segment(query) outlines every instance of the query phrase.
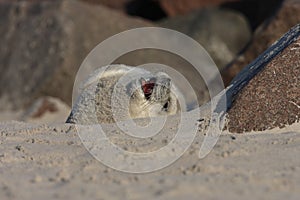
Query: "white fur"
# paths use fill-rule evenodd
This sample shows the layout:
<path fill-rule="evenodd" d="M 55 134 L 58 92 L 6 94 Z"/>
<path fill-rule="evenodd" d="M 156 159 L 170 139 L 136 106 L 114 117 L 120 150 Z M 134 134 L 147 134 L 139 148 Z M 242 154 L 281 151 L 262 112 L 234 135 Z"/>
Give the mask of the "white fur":
<path fill-rule="evenodd" d="M 84 82 L 81 93 L 73 107 L 72 112 L 67 121 L 72 123 L 83 124 L 112 123 L 116 120 L 123 120 L 130 118 L 140 118 L 157 116 L 175 114 L 178 110 L 178 102 L 174 94 L 171 93 L 170 96 L 162 97 L 170 99 L 168 109 L 162 109 L 164 102 L 150 102 L 145 97 L 138 80 L 142 77 L 147 78 L 153 76 L 150 72 L 144 69 L 131 67 L 123 65 L 111 65 L 106 67 L 97 69 L 95 72 L 90 75 L 88 79 Z M 132 82 L 125 86 L 131 90 L 126 90 L 124 88 L 118 88 L 115 83 L 122 81 L 122 79 Z M 164 73 L 157 73 L 156 76 L 163 77 L 169 77 Z M 172 85 L 171 92 L 179 92 L 174 85 Z M 112 104 L 111 100 L 114 94 L 117 94 L 113 99 L 116 104 Z M 112 105 L 116 105 L 115 109 L 112 111 Z M 117 115 L 117 119 L 113 115 Z M 176 96 L 180 96 L 177 93 Z"/>

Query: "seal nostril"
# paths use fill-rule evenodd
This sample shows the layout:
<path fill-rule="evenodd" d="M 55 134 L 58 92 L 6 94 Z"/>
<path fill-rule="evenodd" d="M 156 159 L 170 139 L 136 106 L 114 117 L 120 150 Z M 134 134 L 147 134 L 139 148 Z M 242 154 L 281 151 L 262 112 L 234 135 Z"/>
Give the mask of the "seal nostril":
<path fill-rule="evenodd" d="M 146 99 L 149 100 L 151 95 L 151 93 L 144 93 Z"/>
<path fill-rule="evenodd" d="M 167 101 L 164 105 L 163 107 L 166 111 L 168 109 L 169 105 L 169 101 Z"/>

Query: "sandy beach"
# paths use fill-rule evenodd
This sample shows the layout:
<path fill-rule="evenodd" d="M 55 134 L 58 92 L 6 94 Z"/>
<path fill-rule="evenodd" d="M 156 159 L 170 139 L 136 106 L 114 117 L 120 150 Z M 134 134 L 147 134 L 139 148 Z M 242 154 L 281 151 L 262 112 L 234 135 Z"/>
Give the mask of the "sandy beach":
<path fill-rule="evenodd" d="M 49 126 L 11 121 L 0 124 L 1 135 L 0 146 L 0 199 L 140 199 L 144 198 L 151 199 L 236 199 L 298 199 L 300 193 L 296 185 L 300 185 L 300 160 L 298 155 L 300 148 L 300 127 L 299 123 L 280 129 L 279 128 L 262 132 L 254 132 L 242 134 L 235 134 L 223 132 L 211 153 L 203 159 L 198 158 L 199 147 L 203 139 L 203 132 L 198 131 L 194 142 L 181 158 L 170 166 L 156 172 L 144 174 L 130 174 L 114 170 L 104 165 L 91 156 L 81 142 L 76 132 L 74 125 L 58 124 Z M 164 142 L 158 139 L 154 145 L 159 145 Z M 168 128 L 165 133 L 172 130 Z"/>

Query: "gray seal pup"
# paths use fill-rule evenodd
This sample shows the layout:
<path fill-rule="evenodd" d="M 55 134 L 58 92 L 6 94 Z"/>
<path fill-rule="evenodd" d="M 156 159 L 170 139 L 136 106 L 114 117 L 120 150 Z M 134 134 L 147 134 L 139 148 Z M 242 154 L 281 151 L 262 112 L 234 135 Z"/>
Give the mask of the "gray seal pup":
<path fill-rule="evenodd" d="M 89 78 L 85 81 L 81 87 L 81 91 L 66 122 L 85 125 L 89 125 L 103 123 L 111 123 L 132 118 L 143 118 L 176 114 L 180 108 L 179 103 L 177 98 L 179 93 L 176 87 L 172 84 L 171 79 L 165 72 L 158 72 L 153 74 L 147 70 L 140 68 L 117 64 L 100 68 L 91 74 Z"/>

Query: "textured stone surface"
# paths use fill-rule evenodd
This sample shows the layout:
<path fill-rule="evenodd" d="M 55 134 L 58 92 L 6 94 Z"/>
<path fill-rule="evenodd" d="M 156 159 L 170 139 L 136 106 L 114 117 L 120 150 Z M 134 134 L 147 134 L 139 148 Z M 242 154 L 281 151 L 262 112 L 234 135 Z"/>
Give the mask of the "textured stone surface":
<path fill-rule="evenodd" d="M 298 37 L 295 38 L 294 42 L 287 47 L 282 52 L 269 62 L 266 63 L 266 67 L 247 84 L 243 90 L 238 93 L 234 103 L 228 113 L 229 115 L 228 129 L 232 132 L 256 131 L 260 131 L 277 127 L 282 127 L 299 121 L 300 115 L 300 49 L 299 24 L 296 28 Z M 264 59 L 266 57 L 260 57 L 257 61 Z"/>
<path fill-rule="evenodd" d="M 252 29 L 254 30 L 266 20 L 270 20 L 268 19 L 273 16 L 278 10 L 282 4 L 283 0 L 242 0 L 238 1 L 230 2 L 220 5 L 225 8 L 229 8 L 241 12 L 246 16 L 250 23 Z"/>
<path fill-rule="evenodd" d="M 127 3 L 132 0 L 75 0 L 77 1 L 81 1 L 90 3 L 95 5 L 96 4 L 104 5 L 111 8 L 122 9 L 124 8 L 126 3 Z M 20 2 L 22 1 L 33 2 L 52 1 L 61 1 L 59 0 L 0 0 L 0 3 Z"/>
<path fill-rule="evenodd" d="M 47 95 L 57 97 L 71 105 L 71 100 L 74 78 L 81 63 L 89 51 L 106 38 L 122 31 L 132 28 L 144 26 L 149 26 L 150 24 L 138 19 L 127 18 L 122 15 L 104 7 L 91 5 L 78 1 L 69 1 L 48 1 L 12 3 L 0 4 L 0 40 L 1 44 L 0 49 L 0 109 L 6 109 L 11 108 L 16 109 L 28 104 L 36 97 Z"/>
<path fill-rule="evenodd" d="M 163 21 L 159 24 L 164 27 L 174 29 L 190 36 L 202 45 L 208 52 L 212 57 L 219 69 L 221 69 L 235 58 L 238 53 L 244 48 L 251 38 L 251 31 L 247 19 L 240 13 L 231 10 L 225 9 L 219 9 L 215 8 L 213 9 L 203 9 L 199 11 L 183 16 L 171 18 Z"/>
<path fill-rule="evenodd" d="M 131 18 L 100 5 L 96 6 L 78 1 L 69 1 L 42 1 L 37 3 L 27 2 L 2 4 L 0 7 L 0 33 L 4 36 L 0 38 L 1 43 L 0 50 L 0 109 L 19 109 L 32 103 L 34 99 L 43 96 L 51 96 L 60 98 L 70 106 L 72 101 L 72 90 L 75 76 L 80 65 L 89 52 L 98 44 L 109 37 L 128 29 L 139 27 L 154 26 L 154 24 L 135 18 Z M 200 105 L 209 100 L 209 95 L 205 85 L 197 71 L 185 60 L 173 54 L 157 50 L 151 50 L 148 49 L 135 51 L 120 57 L 113 63 L 121 63 L 132 66 L 135 66 L 147 63 L 161 63 L 172 67 L 185 76 L 195 90 Z M 188 100 L 193 95 L 193 91 L 184 90 L 191 93 L 186 95 Z M 98 67 L 104 64 L 97 64 Z"/>
<path fill-rule="evenodd" d="M 300 0 L 288 0 L 284 2 L 284 3 L 278 13 L 273 17 L 269 23 L 266 23 L 259 27 L 254 35 L 251 43 L 244 53 L 237 58 L 233 63 L 222 71 L 222 76 L 224 80 L 225 85 L 228 85 L 230 82 L 239 72 L 242 69 L 259 55 L 264 51 L 279 38 L 292 27 L 300 22 Z"/>
<path fill-rule="evenodd" d="M 111 8 L 121 10 L 121 11 L 123 10 L 124 12 L 127 3 L 131 1 L 132 0 L 80 0 L 82 1 L 94 4 L 99 4 L 104 5 Z"/>

